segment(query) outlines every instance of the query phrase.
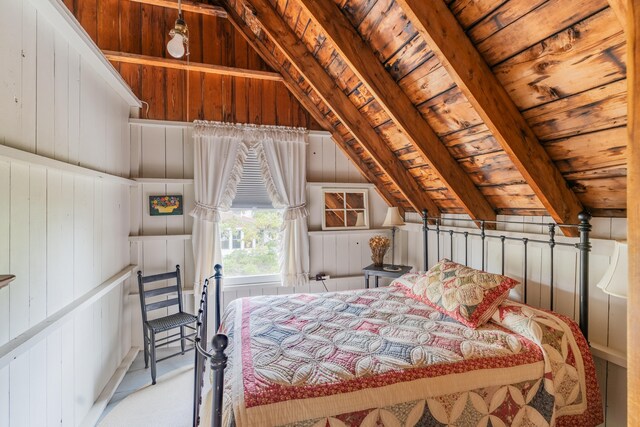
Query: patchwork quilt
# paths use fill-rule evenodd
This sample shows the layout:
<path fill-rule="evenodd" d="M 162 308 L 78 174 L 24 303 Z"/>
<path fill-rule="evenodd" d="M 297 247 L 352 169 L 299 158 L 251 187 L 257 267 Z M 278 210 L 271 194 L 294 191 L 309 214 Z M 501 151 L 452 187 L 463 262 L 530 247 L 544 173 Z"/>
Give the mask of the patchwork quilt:
<path fill-rule="evenodd" d="M 602 407 L 593 363 L 586 343 L 575 323 L 561 316 L 509 301 L 504 301 L 490 321 L 477 329 L 469 328 L 408 296 L 400 284 L 385 288 L 332 293 L 252 297 L 236 300 L 227 308 L 221 330 L 229 336 L 229 363 L 225 373 L 224 426 L 288 426 L 292 427 L 331 426 L 483 426 L 594 426 L 602 422 Z M 204 406 L 210 412 L 210 396 Z"/>

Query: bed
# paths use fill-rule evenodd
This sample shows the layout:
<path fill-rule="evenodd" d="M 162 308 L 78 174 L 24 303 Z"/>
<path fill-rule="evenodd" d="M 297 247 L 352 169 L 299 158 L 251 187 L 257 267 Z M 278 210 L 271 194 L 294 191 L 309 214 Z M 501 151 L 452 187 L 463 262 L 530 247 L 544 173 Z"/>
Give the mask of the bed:
<path fill-rule="evenodd" d="M 576 323 L 566 317 L 507 299 L 498 306 L 489 321 L 473 330 L 426 304 L 411 291 L 422 275 L 409 273 L 385 288 L 317 294 L 301 294 L 244 298 L 232 302 L 221 319 L 216 319 L 220 331 L 212 341 L 212 352 L 205 351 L 207 293 L 203 291 L 194 387 L 194 425 L 235 426 L 499 426 L 594 426 L 602 423 L 602 405 L 588 344 Z M 199 418 L 200 391 L 205 356 L 211 359 L 213 387 Z M 575 246 L 581 253 L 581 261 L 588 263 L 588 224 L 583 220 L 580 240 Z M 430 227 L 426 213 L 423 217 L 426 241 L 430 228 L 438 234 L 446 231 L 436 221 L 436 228 Z M 218 268 L 215 279 L 219 286 L 222 271 Z M 488 239 L 482 222 L 479 234 Z"/>

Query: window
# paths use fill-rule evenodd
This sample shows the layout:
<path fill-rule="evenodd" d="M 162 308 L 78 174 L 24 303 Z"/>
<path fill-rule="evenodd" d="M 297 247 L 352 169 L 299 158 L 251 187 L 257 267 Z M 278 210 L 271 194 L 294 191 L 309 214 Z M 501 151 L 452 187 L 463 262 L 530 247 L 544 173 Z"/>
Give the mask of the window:
<path fill-rule="evenodd" d="M 368 223 L 367 190 L 357 189 L 323 189 L 324 211 L 322 226 L 323 230 L 330 230 L 350 228 L 353 229 L 365 229 L 369 228 Z"/>
<path fill-rule="evenodd" d="M 230 230 L 225 229 L 221 229 L 221 247 L 223 250 L 228 249 L 230 249 L 230 245 L 229 247 L 230 241 L 229 237 L 230 233 Z"/>
<path fill-rule="evenodd" d="M 237 285 L 280 281 L 279 263 L 280 231 L 283 219 L 281 210 L 274 209 L 261 174 L 261 170 L 255 150 L 250 149 L 243 167 L 243 174 L 238 186 L 230 211 L 222 213 L 222 220 L 220 226 L 222 242 L 222 260 L 224 268 L 225 280 L 226 285 Z"/>
<path fill-rule="evenodd" d="M 232 236 L 230 248 L 227 239 L 227 246 L 222 245 L 222 260 L 226 284 L 233 285 L 279 281 L 279 258 L 280 230 L 282 222 L 282 211 L 271 208 L 272 209 L 235 209 L 222 213 L 221 229 L 223 235 Z"/>

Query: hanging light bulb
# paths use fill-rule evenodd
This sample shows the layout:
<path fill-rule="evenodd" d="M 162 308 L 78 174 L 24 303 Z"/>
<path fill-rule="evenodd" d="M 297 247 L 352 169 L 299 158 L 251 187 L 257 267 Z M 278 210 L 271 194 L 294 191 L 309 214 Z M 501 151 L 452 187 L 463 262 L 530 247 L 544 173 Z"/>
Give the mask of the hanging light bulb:
<path fill-rule="evenodd" d="M 169 34 L 171 38 L 167 45 L 167 50 L 170 55 L 175 58 L 182 58 L 185 54 L 185 46 L 188 46 L 188 28 L 183 18 L 181 10 L 181 1 L 179 0 L 178 4 L 179 14 L 174 24 L 174 28 L 170 30 Z"/>

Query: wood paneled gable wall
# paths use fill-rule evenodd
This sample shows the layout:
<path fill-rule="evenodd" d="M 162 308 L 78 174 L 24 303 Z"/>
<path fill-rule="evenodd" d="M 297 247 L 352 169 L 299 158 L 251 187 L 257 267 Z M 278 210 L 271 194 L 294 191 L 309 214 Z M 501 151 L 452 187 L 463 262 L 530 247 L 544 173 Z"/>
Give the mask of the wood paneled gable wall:
<path fill-rule="evenodd" d="M 109 52 L 115 66 L 139 98 L 148 104 L 142 109 L 141 117 L 162 120 L 190 121 L 200 119 L 306 127 L 312 129 L 320 129 L 318 124 L 290 93 L 283 83 L 274 78 L 256 79 L 255 74 L 269 75 L 273 72 L 224 17 L 216 16 L 203 8 L 185 8 L 184 15 L 190 34 L 190 64 L 202 67 L 186 71 L 169 63 L 160 64 L 142 63 L 143 58 L 164 61 L 173 59 L 166 52 L 169 31 L 177 17 L 177 10 L 150 4 L 178 4 L 174 1 L 84 0 L 64 0 L 66 4 L 99 47 Z M 240 73 L 213 73 L 222 67 L 239 69 Z M 237 75 L 246 70 L 244 77 Z"/>
<path fill-rule="evenodd" d="M 558 222 L 575 222 L 574 214 L 584 207 L 597 216 L 626 216 L 626 44 L 616 0 L 436 0 L 422 4 L 409 0 L 214 0 L 184 3 L 209 10 L 201 13 L 184 11 L 192 36 L 190 63 L 279 73 L 283 81 L 215 74 L 222 69 L 193 71 L 120 62 L 115 64 L 143 101 L 149 102 L 149 117 L 177 120 L 207 119 L 297 125 L 329 130 L 338 145 L 378 189 L 387 202 L 409 210 L 427 207 L 432 211 L 490 217 L 496 214 L 550 215 Z M 166 59 L 165 44 L 176 13 L 174 0 L 65 0 L 101 48 L 115 52 Z M 425 25 L 439 20 L 441 27 Z"/>

